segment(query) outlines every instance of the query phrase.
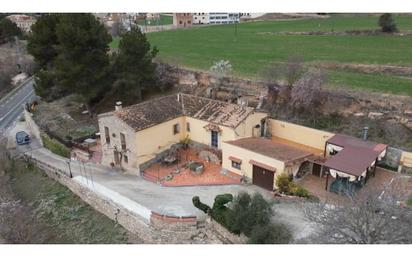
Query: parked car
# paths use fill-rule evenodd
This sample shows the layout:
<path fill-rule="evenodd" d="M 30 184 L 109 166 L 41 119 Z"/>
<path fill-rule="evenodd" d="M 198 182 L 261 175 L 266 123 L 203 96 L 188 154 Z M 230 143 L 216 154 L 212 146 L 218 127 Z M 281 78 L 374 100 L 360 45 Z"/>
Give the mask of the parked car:
<path fill-rule="evenodd" d="M 20 131 L 16 133 L 16 141 L 18 145 L 20 145 L 29 144 L 30 142 L 30 137 L 27 133 L 23 131 Z"/>

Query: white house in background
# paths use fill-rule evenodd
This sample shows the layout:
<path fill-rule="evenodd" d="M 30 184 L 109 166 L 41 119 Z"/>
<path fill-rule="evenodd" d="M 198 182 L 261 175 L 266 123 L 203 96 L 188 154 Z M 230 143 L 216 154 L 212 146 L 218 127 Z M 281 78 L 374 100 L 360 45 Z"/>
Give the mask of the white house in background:
<path fill-rule="evenodd" d="M 240 13 L 209 13 L 209 24 L 226 24 L 239 23 L 240 19 Z"/>
<path fill-rule="evenodd" d="M 31 26 L 36 22 L 36 18 L 31 16 L 21 14 L 17 14 L 15 15 L 10 15 L 6 17 L 8 19 L 16 24 L 23 32 L 27 33 L 31 32 Z"/>
<path fill-rule="evenodd" d="M 198 25 L 209 24 L 209 14 L 207 13 L 193 13 L 193 23 L 194 25 Z"/>

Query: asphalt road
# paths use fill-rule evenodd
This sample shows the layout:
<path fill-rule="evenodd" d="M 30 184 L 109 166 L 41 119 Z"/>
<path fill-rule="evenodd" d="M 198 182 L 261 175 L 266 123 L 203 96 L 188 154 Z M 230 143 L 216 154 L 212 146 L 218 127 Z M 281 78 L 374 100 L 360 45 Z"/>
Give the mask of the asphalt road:
<path fill-rule="evenodd" d="M 23 110 L 23 107 L 27 101 L 28 102 L 35 100 L 36 96 L 34 92 L 33 84 L 33 80 L 29 80 L 15 92 L 11 94 L 6 96 L 0 100 L 0 135 L 4 135 L 8 129 L 12 127 L 15 122 L 21 114 Z"/>

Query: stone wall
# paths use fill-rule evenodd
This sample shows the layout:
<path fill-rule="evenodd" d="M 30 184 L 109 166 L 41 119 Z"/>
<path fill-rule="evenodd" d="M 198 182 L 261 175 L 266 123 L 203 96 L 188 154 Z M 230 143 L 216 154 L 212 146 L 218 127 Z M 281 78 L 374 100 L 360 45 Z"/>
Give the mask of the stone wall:
<path fill-rule="evenodd" d="M 267 83 L 259 81 L 255 81 L 234 77 L 218 77 L 208 72 L 198 70 L 178 68 L 173 70 L 171 76 L 174 77 L 177 82 L 178 91 L 209 97 L 216 98 L 218 94 L 224 98 L 228 98 L 234 95 L 241 95 L 248 96 L 257 101 L 260 95 L 267 95 Z"/>
<path fill-rule="evenodd" d="M 400 161 L 402 154 L 402 150 L 396 148 L 390 147 L 389 148 L 388 146 L 387 151 L 385 156 L 379 164 L 384 167 L 388 167 L 394 170 L 397 170 L 400 163 Z"/>
<path fill-rule="evenodd" d="M 212 233 L 220 239 L 223 243 L 230 244 L 243 244 L 247 243 L 247 238 L 244 234 L 238 235 L 234 234 L 228 231 L 228 230 L 218 223 L 210 218 L 209 217 L 206 221 L 207 233 Z"/>
<path fill-rule="evenodd" d="M 144 242 L 153 242 L 153 241 L 150 225 L 141 218 L 122 207 L 117 205 L 108 199 L 104 199 L 89 189 L 83 186 L 74 180 L 69 178 L 67 171 L 58 170 L 47 164 L 37 160 L 33 160 L 39 168 L 40 168 L 49 176 L 70 189 L 75 194 L 95 209 L 124 227 L 133 233 L 137 234 Z"/>
<path fill-rule="evenodd" d="M 223 227 L 214 221 L 210 221 L 205 223 L 199 222 L 195 216 L 182 217 L 170 216 L 152 212 L 150 216 L 150 221 L 148 221 L 125 208 L 91 190 L 74 179 L 70 179 L 68 171 L 56 169 L 48 164 L 34 159 L 31 160 L 50 177 L 67 187 L 84 201 L 98 211 L 119 224 L 142 239 L 144 243 L 188 244 L 202 244 L 243 243 L 247 240 L 243 237 L 232 234 Z"/>

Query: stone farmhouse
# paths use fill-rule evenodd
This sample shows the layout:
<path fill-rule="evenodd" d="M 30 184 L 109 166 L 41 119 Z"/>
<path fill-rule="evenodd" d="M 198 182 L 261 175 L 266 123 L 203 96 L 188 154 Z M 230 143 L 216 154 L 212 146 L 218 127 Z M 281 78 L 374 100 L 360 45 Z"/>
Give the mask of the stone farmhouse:
<path fill-rule="evenodd" d="M 376 165 L 385 155 L 387 146 L 352 137 L 330 133 L 270 118 L 267 113 L 261 110 L 243 105 L 234 104 L 186 94 L 178 93 L 122 108 L 121 103 L 117 103 L 114 111 L 98 115 L 98 119 L 102 149 L 102 164 L 120 168 L 137 175 L 143 175 L 145 170 L 157 163 L 162 163 L 184 146 L 195 149 L 197 153 L 202 152 L 202 158 L 205 163 L 214 162 L 222 174 L 234 174 L 244 182 L 249 182 L 269 190 L 276 188 L 276 177 L 284 173 L 297 178 L 309 173 L 325 180 L 325 189 L 338 188 L 344 183 L 360 187 L 375 173 Z M 333 181 L 329 188 L 327 183 Z"/>

